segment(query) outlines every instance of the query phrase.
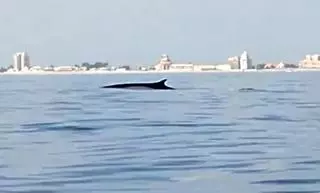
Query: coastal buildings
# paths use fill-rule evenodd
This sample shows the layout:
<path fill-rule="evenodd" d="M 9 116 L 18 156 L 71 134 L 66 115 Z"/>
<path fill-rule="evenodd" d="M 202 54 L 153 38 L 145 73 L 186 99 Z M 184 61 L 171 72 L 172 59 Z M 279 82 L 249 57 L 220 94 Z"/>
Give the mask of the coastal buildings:
<path fill-rule="evenodd" d="M 171 59 L 170 59 L 168 55 L 162 55 L 160 60 L 159 63 L 154 66 L 154 69 L 157 71 L 177 72 L 192 72 L 211 71 L 220 71 L 231 70 L 231 65 L 229 64 L 203 64 L 183 63 L 173 63 Z"/>
<path fill-rule="evenodd" d="M 247 51 L 245 51 L 240 55 L 242 56 L 237 56 L 229 57 L 228 59 L 228 63 L 231 67 L 231 69 L 239 69 L 243 70 L 252 69 L 253 65 L 252 62 L 252 58 L 248 55 Z"/>
<path fill-rule="evenodd" d="M 320 55 L 316 54 L 312 55 L 306 55 L 304 59 L 301 62 L 300 60 L 299 66 L 302 68 L 320 68 Z"/>
<path fill-rule="evenodd" d="M 281 69 L 286 68 L 298 68 L 298 65 L 296 64 L 285 63 L 281 61 L 278 65 L 277 64 L 275 68 Z"/>
<path fill-rule="evenodd" d="M 264 64 L 263 69 L 272 69 L 277 68 L 278 64 L 268 63 L 266 64 Z"/>
<path fill-rule="evenodd" d="M 23 71 L 27 70 L 30 66 L 30 60 L 29 55 L 25 52 L 18 52 L 13 55 L 13 70 L 16 71 Z"/>
<path fill-rule="evenodd" d="M 184 63 L 174 63 L 168 55 L 163 54 L 156 65 L 137 66 L 136 70 L 130 66 L 125 65 L 113 66 L 109 66 L 108 62 L 98 62 L 91 64 L 86 62 L 81 64 L 61 66 L 56 66 L 52 65 L 48 66 L 39 66 L 35 65 L 31 66 L 29 55 L 25 52 L 18 52 L 13 55 L 13 65 L 11 65 L 7 68 L 0 69 L 0 73 L 15 73 L 19 74 L 28 72 L 41 73 L 51 72 L 55 73 L 63 72 L 67 73 L 82 72 L 94 73 L 113 72 L 143 71 L 154 72 L 197 72 L 230 71 L 234 72 L 264 70 L 270 71 L 279 71 L 279 69 L 294 68 L 320 68 L 320 55 L 306 55 L 305 59 L 301 61 L 299 65 L 286 63 L 282 62 L 278 63 L 260 63 L 253 66 L 251 56 L 245 51 L 239 56 L 228 57 L 227 63 L 212 63 L 210 62 L 205 64 L 201 63 L 196 64 L 192 62 Z"/>
<path fill-rule="evenodd" d="M 231 69 L 240 69 L 240 57 L 238 56 L 232 56 L 234 57 L 229 57 L 228 59 L 228 63 L 231 67 Z"/>
<path fill-rule="evenodd" d="M 280 69 L 292 68 L 296 68 L 300 67 L 296 64 L 285 63 L 282 61 L 279 63 L 265 63 L 257 64 L 256 67 L 257 70 L 266 69 Z"/>
<path fill-rule="evenodd" d="M 57 66 L 59 67 L 54 67 L 53 70 L 56 71 L 65 72 L 69 72 L 73 71 L 77 69 L 75 66 Z"/>

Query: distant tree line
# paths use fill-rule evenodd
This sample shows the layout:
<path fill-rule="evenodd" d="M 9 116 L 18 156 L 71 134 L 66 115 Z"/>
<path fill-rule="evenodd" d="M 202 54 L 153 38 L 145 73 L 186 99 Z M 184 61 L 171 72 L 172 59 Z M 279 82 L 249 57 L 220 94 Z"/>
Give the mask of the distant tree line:
<path fill-rule="evenodd" d="M 0 67 L 0 73 L 2 73 L 8 71 L 9 69 L 13 69 L 13 65 L 9 65 L 8 67 Z"/>
<path fill-rule="evenodd" d="M 130 66 L 126 65 L 122 66 L 119 67 L 121 68 L 125 68 L 123 69 L 130 70 L 131 69 Z"/>
<path fill-rule="evenodd" d="M 262 63 L 258 64 L 254 67 L 257 69 L 263 69 L 264 68 L 266 64 Z"/>
<path fill-rule="evenodd" d="M 77 67 L 86 67 L 88 69 L 97 68 L 101 68 L 108 67 L 109 63 L 107 62 L 97 62 L 93 64 L 87 63 L 89 62 L 85 62 L 83 63 L 79 66 L 80 65 L 74 65 Z"/>
<path fill-rule="evenodd" d="M 0 73 L 8 71 L 7 70 L 7 68 L 1 67 L 0 69 Z"/>

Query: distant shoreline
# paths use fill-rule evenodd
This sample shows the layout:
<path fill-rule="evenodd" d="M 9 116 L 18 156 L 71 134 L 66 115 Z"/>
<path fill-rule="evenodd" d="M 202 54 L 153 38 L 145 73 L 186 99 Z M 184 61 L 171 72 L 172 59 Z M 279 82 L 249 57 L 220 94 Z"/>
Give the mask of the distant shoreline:
<path fill-rule="evenodd" d="M 308 69 L 298 68 L 295 68 L 291 69 L 261 69 L 257 70 L 255 69 L 251 69 L 243 71 L 238 69 L 232 70 L 221 70 L 199 71 L 180 71 L 176 70 L 158 71 L 141 71 L 137 70 L 119 71 L 60 71 L 62 72 L 56 71 L 50 71 L 38 72 L 34 71 L 20 72 L 8 72 L 0 73 L 0 77 L 2 75 L 85 75 L 106 74 L 154 74 L 169 73 L 167 74 L 174 73 L 226 73 L 240 73 L 257 72 L 255 73 L 264 72 L 320 72 L 320 68 Z"/>

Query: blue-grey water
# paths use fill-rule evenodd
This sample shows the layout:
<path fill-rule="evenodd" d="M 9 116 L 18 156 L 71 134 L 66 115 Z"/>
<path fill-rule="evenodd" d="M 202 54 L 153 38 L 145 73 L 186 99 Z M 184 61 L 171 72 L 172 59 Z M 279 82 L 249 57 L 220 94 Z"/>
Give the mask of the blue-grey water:
<path fill-rule="evenodd" d="M 315 193 L 320 191 L 320 73 L 314 72 L 280 73 L 248 73 L 150 74 L 74 75 L 20 76 L 0 76 L 0 193 L 100 193 L 112 192 L 189 193 L 193 192 L 210 193 Z M 178 89 L 167 91 L 142 91 L 99 89 L 103 85 L 122 82 L 156 81 L 167 77 L 167 84 Z M 239 92 L 239 88 L 256 88 L 245 92 Z"/>

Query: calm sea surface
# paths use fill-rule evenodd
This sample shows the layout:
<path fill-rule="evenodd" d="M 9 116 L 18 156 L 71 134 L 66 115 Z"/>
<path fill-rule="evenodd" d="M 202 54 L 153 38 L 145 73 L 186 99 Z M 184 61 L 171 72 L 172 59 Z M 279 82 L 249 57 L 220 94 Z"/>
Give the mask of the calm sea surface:
<path fill-rule="evenodd" d="M 33 76 L 0 76 L 0 193 L 104 193 L 108 192 L 175 193 L 261 193 L 315 193 L 320 191 L 320 72 L 307 72 L 283 73 L 237 73 L 169 74 L 57 75 Z M 178 89 L 173 91 L 152 91 L 106 90 L 98 88 L 103 85 L 122 82 L 156 81 L 167 77 L 167 84 Z M 251 87 L 260 90 L 244 92 L 238 92 L 243 87 Z"/>

